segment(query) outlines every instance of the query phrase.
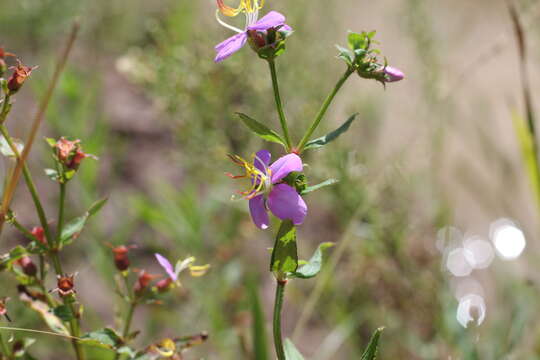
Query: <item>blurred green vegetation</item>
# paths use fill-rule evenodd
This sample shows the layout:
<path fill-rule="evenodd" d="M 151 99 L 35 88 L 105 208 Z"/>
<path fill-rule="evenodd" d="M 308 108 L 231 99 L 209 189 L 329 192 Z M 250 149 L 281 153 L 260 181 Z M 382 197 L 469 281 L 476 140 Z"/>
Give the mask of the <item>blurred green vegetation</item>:
<path fill-rule="evenodd" d="M 81 19 L 83 32 L 49 111 L 43 136 L 81 138 L 86 151 L 100 157 L 99 161 L 87 161 L 70 187 L 68 213 L 74 218 L 100 197 L 109 196 L 108 206 L 62 256 L 70 272 L 79 271 L 80 300 L 85 306 L 84 330 L 115 324 L 118 299 L 114 293 L 112 253 L 105 243 L 138 245 L 132 256 L 133 267 L 158 271 L 152 255 L 158 251 L 173 259 L 194 254 L 201 263 L 210 263 L 213 269 L 202 279 L 185 279 L 184 288 L 170 295 L 164 305 L 141 308 L 135 316 L 135 327 L 142 331 L 136 342 L 142 347 L 160 338 L 209 331 L 210 341 L 187 354 L 185 358 L 226 359 L 250 358 L 253 290 L 258 292 L 268 320 L 274 287 L 267 263 L 272 231 L 260 232 L 250 223 L 246 202 L 229 200 L 237 185 L 223 174 L 235 170 L 226 155 L 233 152 L 245 157 L 264 146 L 279 154 L 279 149 L 254 139 L 234 116 L 237 110 L 278 128 L 268 70 L 247 48 L 224 63 L 213 64 L 213 46 L 230 34 L 213 21 L 213 1 L 133 0 L 17 0 L 0 4 L 0 43 L 30 64 L 40 66 L 18 99 L 9 126 L 18 137 L 24 137 L 36 100 L 45 89 L 58 51 L 74 17 Z M 435 247 L 437 229 L 453 222 L 452 193 L 446 192 L 443 167 L 449 124 L 455 123 L 456 99 L 441 94 L 447 49 L 441 48 L 432 0 L 401 1 L 391 12 L 372 15 L 398 21 L 395 43 L 407 43 L 411 79 L 385 90 L 376 84 L 347 84 L 319 131 L 331 129 L 355 112 L 361 113 L 352 130 L 326 149 L 313 151 L 305 158 L 309 180 L 314 183 L 333 177 L 341 182 L 307 197 L 310 214 L 299 235 L 299 252 L 305 259 L 323 241 L 347 242 L 347 249 L 327 283 L 303 333 L 295 341 L 310 360 L 357 358 L 375 328 L 386 326 L 381 342 L 381 359 L 536 359 L 539 333 L 534 321 L 538 291 L 526 278 L 507 273 L 504 265 L 491 270 L 491 276 L 500 280 L 491 292 L 486 322 L 479 328 L 463 329 L 455 319 L 457 303 Z M 352 0 L 333 5 L 323 1 L 298 0 L 287 3 L 269 1 L 267 7 L 285 12 L 295 32 L 277 66 L 288 116 L 292 120 L 291 133 L 298 138 L 343 69 L 336 59 L 333 44 L 346 42 L 344 25 Z M 284 332 L 291 335 L 317 280 L 293 282 L 286 296 Z M 31 166 L 51 215 L 58 194 L 41 169 L 51 164 L 43 143 L 33 150 Z M 410 140 L 383 127 L 417 126 L 426 143 L 420 150 L 430 153 L 427 166 L 409 166 L 415 159 Z M 68 342 L 38 335 L 35 353 L 42 359 L 67 358 Z M 17 327 L 43 328 L 37 318 L 13 300 L 10 308 Z M 38 223 L 20 187 L 14 208 L 29 227 Z M 484 149 L 503 170 L 516 165 L 497 152 L 497 143 L 485 135 Z M 416 118 L 395 117 L 387 121 L 388 113 L 400 115 L 401 103 L 420 102 Z M 2 295 L 15 297 L 16 291 L 10 279 L 1 273 Z M 89 359 L 104 359 L 110 355 L 88 347 Z M 391 92 L 410 87 L 416 92 L 414 98 L 402 90 L 399 99 L 391 98 Z M 10 231 L 9 244 L 23 241 Z M 351 21 L 356 30 L 364 30 L 362 22 Z M 390 50 L 392 45 L 382 42 L 383 49 Z M 399 67 L 400 58 L 390 57 Z M 9 242 L 1 242 L 2 252 Z M 376 29 L 384 35 L 386 27 Z"/>

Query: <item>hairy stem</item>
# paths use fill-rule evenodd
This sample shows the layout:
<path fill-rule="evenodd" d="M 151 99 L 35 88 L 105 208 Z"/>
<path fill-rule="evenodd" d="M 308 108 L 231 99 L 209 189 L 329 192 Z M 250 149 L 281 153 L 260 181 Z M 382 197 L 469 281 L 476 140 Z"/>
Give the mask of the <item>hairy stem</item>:
<path fill-rule="evenodd" d="M 348 68 L 336 84 L 331 93 L 328 95 L 314 119 L 312 123 L 301 140 L 297 147 L 298 152 L 301 153 L 307 143 L 310 139 L 314 132 L 316 130 L 327 111 L 334 98 L 341 88 L 346 81 L 354 71 L 354 69 Z"/>
<path fill-rule="evenodd" d="M 282 103 L 280 94 L 279 87 L 274 59 L 268 60 L 271 76 L 275 100 L 281 126 L 287 147 L 287 151 L 290 151 L 292 145 L 291 144 L 287 122 Z"/>
<path fill-rule="evenodd" d="M 279 360 L 286 360 L 284 350 L 282 339 L 281 324 L 281 315 L 283 303 L 285 286 L 287 282 L 286 280 L 277 279 L 277 284 L 275 298 L 273 320 L 273 329 L 274 343 L 277 356 Z"/>

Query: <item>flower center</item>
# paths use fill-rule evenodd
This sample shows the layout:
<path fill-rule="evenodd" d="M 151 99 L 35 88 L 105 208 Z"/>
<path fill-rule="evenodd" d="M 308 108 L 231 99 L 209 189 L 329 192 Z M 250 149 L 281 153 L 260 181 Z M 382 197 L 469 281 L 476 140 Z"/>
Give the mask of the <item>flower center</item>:
<path fill-rule="evenodd" d="M 261 160 L 254 155 L 253 162 L 248 162 L 238 155 L 229 155 L 230 159 L 244 170 L 244 174 L 240 175 L 234 175 L 227 173 L 226 175 L 234 179 L 249 179 L 250 185 L 248 189 L 244 191 L 238 191 L 242 198 L 249 200 L 262 193 L 270 191 L 272 186 L 271 181 L 271 173 L 270 169 L 263 165 L 264 167 L 264 171 L 261 170 L 254 165 L 255 161 L 257 161 L 261 164 L 265 164 Z"/>

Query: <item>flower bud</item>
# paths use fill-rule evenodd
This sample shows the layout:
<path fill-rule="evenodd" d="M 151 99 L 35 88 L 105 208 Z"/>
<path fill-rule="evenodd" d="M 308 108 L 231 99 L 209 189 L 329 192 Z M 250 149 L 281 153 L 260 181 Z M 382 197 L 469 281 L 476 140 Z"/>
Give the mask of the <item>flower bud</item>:
<path fill-rule="evenodd" d="M 402 80 L 404 77 L 404 73 L 400 70 L 396 68 L 388 66 L 387 65 L 384 69 L 384 73 L 386 76 L 386 82 L 396 82 Z"/>
<path fill-rule="evenodd" d="M 152 280 L 153 280 L 159 276 L 150 274 L 144 270 L 140 271 L 139 276 L 136 283 L 135 282 L 134 290 L 137 295 L 141 295 L 149 286 Z"/>
<path fill-rule="evenodd" d="M 248 37 L 248 41 L 252 49 L 263 59 L 272 59 L 280 55 L 285 49 L 285 41 L 292 33 L 292 29 L 287 25 L 281 25 L 283 26 L 268 29 L 263 31 L 261 30 L 247 30 Z"/>
<path fill-rule="evenodd" d="M 76 292 L 74 289 L 74 279 L 75 275 L 67 275 L 67 274 L 62 276 L 58 275 L 57 278 L 57 290 L 62 298 L 66 296 L 75 294 Z"/>
<path fill-rule="evenodd" d="M 31 231 L 31 233 L 40 243 L 44 245 L 48 245 L 46 239 L 45 240 L 45 235 L 43 227 L 34 227 Z"/>
<path fill-rule="evenodd" d="M 17 263 L 21 268 L 24 274 L 28 276 L 33 277 L 37 274 L 37 268 L 30 257 L 26 256 L 24 256 L 17 260 Z"/>
<path fill-rule="evenodd" d="M 128 256 L 129 248 L 126 246 L 123 245 L 112 248 L 112 250 L 114 254 L 114 261 L 116 268 L 120 271 L 125 271 L 129 268 L 130 264 L 130 262 Z"/>
<path fill-rule="evenodd" d="M 166 278 L 161 280 L 157 282 L 156 287 L 157 291 L 161 293 L 167 292 L 167 291 L 171 289 L 173 282 L 173 280 L 169 277 Z"/>
<path fill-rule="evenodd" d="M 19 91 L 22 86 L 31 73 L 35 68 L 24 66 L 19 60 L 17 66 L 13 68 L 13 73 L 9 79 L 7 85 L 10 95 L 14 94 Z"/>

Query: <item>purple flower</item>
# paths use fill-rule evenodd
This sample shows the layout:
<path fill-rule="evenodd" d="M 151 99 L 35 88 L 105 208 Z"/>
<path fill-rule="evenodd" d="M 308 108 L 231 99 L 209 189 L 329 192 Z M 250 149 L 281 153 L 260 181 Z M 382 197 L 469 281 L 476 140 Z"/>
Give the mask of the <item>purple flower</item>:
<path fill-rule="evenodd" d="M 400 70 L 396 68 L 388 66 L 387 65 L 384 69 L 385 76 L 386 78 L 385 82 L 396 82 L 402 80 L 404 77 L 404 73 Z"/>
<path fill-rule="evenodd" d="M 293 187 L 283 182 L 283 179 L 292 172 L 301 172 L 303 169 L 302 159 L 296 154 L 288 154 L 280 158 L 270 165 L 271 153 L 266 150 L 260 150 L 255 156 L 253 164 L 248 163 L 239 157 L 234 157 L 235 162 L 246 168 L 246 175 L 241 177 L 246 177 L 251 179 L 252 186 L 248 191 L 240 193 L 249 201 L 249 207 L 252 219 L 256 226 L 262 229 L 268 228 L 269 224 L 269 218 L 268 211 L 270 211 L 277 217 L 282 220 L 290 220 L 296 225 L 302 224 L 307 213 L 307 206 L 303 199 Z"/>
<path fill-rule="evenodd" d="M 216 13 L 218 22 L 224 26 L 232 30 L 237 32 L 237 34 L 227 39 L 219 44 L 215 47 L 217 54 L 214 60 L 216 62 L 221 62 L 242 48 L 246 43 L 252 33 L 254 37 L 257 32 L 263 32 L 273 28 L 277 28 L 288 31 L 292 30 L 289 26 L 285 24 L 285 16 L 275 11 L 270 12 L 262 18 L 257 21 L 258 11 L 258 7 L 232 9 L 223 5 L 222 2 L 218 1 L 218 5 L 222 13 L 228 16 L 235 16 L 241 12 L 246 12 L 246 25 L 243 31 L 222 21 Z M 254 38 L 259 39 L 259 37 Z"/>

